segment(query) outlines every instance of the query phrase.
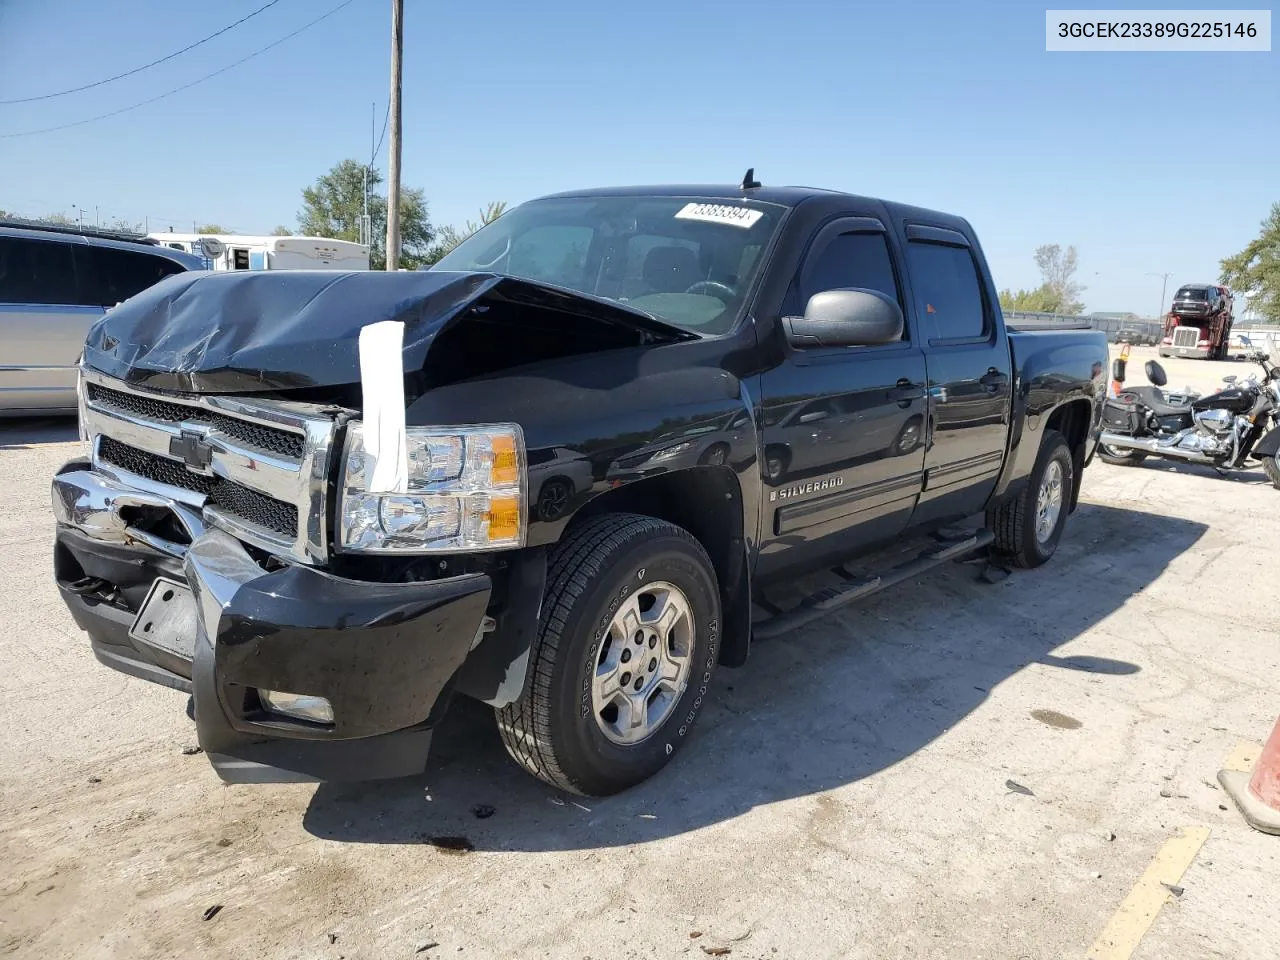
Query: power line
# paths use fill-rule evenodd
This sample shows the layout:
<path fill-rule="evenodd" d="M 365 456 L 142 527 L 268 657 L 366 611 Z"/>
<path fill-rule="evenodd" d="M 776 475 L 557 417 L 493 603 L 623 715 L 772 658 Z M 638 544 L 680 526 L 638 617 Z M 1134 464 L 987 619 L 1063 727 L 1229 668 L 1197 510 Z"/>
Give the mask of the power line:
<path fill-rule="evenodd" d="M 330 17 L 351 4 L 355 0 L 345 0 L 325 13 L 292 32 L 240 59 L 220 69 L 161 94 L 119 109 L 93 117 L 45 128 L 0 134 L 0 139 L 14 138 L 58 131 L 83 125 L 116 116 L 159 101 L 184 91 L 222 74 L 259 56 L 300 34 L 311 27 Z"/>
<path fill-rule="evenodd" d="M 376 157 L 380 149 L 385 137 L 387 131 L 388 123 L 390 116 L 390 101 L 389 99 L 387 110 L 384 116 L 384 124 L 376 146 L 373 151 L 369 166 L 373 167 L 376 161 Z"/>
<path fill-rule="evenodd" d="M 277 4 L 281 0 L 268 0 L 270 1 L 240 19 L 217 31 L 171 54 L 125 72 L 91 83 L 47 94 L 23 98 L 0 100 L 0 106 L 33 102 L 51 99 L 83 91 L 128 77 L 173 59 L 202 45 L 215 38 L 224 34 Z"/>

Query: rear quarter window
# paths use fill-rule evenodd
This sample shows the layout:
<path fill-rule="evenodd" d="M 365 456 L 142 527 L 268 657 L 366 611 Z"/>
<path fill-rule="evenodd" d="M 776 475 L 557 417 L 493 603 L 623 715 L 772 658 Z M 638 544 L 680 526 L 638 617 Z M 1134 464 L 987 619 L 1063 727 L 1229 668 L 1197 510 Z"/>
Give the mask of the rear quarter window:
<path fill-rule="evenodd" d="M 165 257 L 144 253 L 105 247 L 90 247 L 90 257 L 94 270 L 96 303 L 109 307 L 132 297 L 168 276 L 186 271 L 182 265 Z"/>

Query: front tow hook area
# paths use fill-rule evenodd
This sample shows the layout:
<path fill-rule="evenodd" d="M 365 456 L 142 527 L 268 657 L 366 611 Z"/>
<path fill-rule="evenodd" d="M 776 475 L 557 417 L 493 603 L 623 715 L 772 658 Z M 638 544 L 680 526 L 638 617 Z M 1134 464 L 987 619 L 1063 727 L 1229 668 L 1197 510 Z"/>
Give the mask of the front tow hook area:
<path fill-rule="evenodd" d="M 236 539 L 214 528 L 192 541 L 183 565 L 198 611 L 193 663 L 194 712 L 200 744 L 223 780 L 234 783 L 380 779 L 418 774 L 424 771 L 431 730 L 448 701 L 444 694 L 482 626 L 491 591 L 488 575 L 472 574 L 434 581 L 392 584 L 351 580 L 295 564 L 267 573 Z"/>

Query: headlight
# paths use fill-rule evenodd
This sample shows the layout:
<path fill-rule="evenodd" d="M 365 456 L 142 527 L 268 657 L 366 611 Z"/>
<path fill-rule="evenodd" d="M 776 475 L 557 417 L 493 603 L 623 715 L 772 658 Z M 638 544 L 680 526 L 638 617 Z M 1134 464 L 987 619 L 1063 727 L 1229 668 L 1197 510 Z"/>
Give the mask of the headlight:
<path fill-rule="evenodd" d="M 650 462 L 662 462 L 676 457 L 686 452 L 693 447 L 694 443 L 688 440 L 660 450 L 655 453 L 649 458 Z"/>
<path fill-rule="evenodd" d="M 368 487 L 374 464 L 365 447 L 363 422 L 352 422 L 347 429 L 341 485 L 338 548 L 343 551 L 423 554 L 522 547 L 526 532 L 527 476 L 523 435 L 518 425 L 508 424 L 467 427 L 409 427 L 406 432 L 407 490 L 390 493 L 370 493 Z"/>

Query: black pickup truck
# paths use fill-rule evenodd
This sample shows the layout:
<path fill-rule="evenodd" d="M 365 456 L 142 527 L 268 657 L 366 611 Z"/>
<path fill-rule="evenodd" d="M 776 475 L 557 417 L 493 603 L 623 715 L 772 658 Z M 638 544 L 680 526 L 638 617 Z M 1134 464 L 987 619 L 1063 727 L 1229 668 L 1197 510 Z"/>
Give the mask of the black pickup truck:
<path fill-rule="evenodd" d="M 492 704 L 509 753 L 535 775 L 565 790 L 607 795 L 654 775 L 684 742 L 711 690 L 716 664 L 743 665 L 753 638 L 783 633 L 826 610 L 942 562 L 985 549 L 1011 566 L 1035 567 L 1053 556 L 1095 445 L 1108 357 L 1103 333 L 1074 329 L 1013 331 L 1004 323 L 976 235 L 961 217 L 819 189 L 762 187 L 749 177 L 740 186 L 602 189 L 545 197 L 509 211 L 425 272 L 181 274 L 112 309 L 88 334 L 79 386 L 84 458 L 64 465 L 53 482 L 56 581 L 69 610 L 106 666 L 187 692 L 200 743 L 224 780 L 373 779 L 423 771 L 432 730 L 456 693 Z M 935 545 L 915 560 L 753 623 L 753 601 L 768 584 L 932 531 Z"/>

